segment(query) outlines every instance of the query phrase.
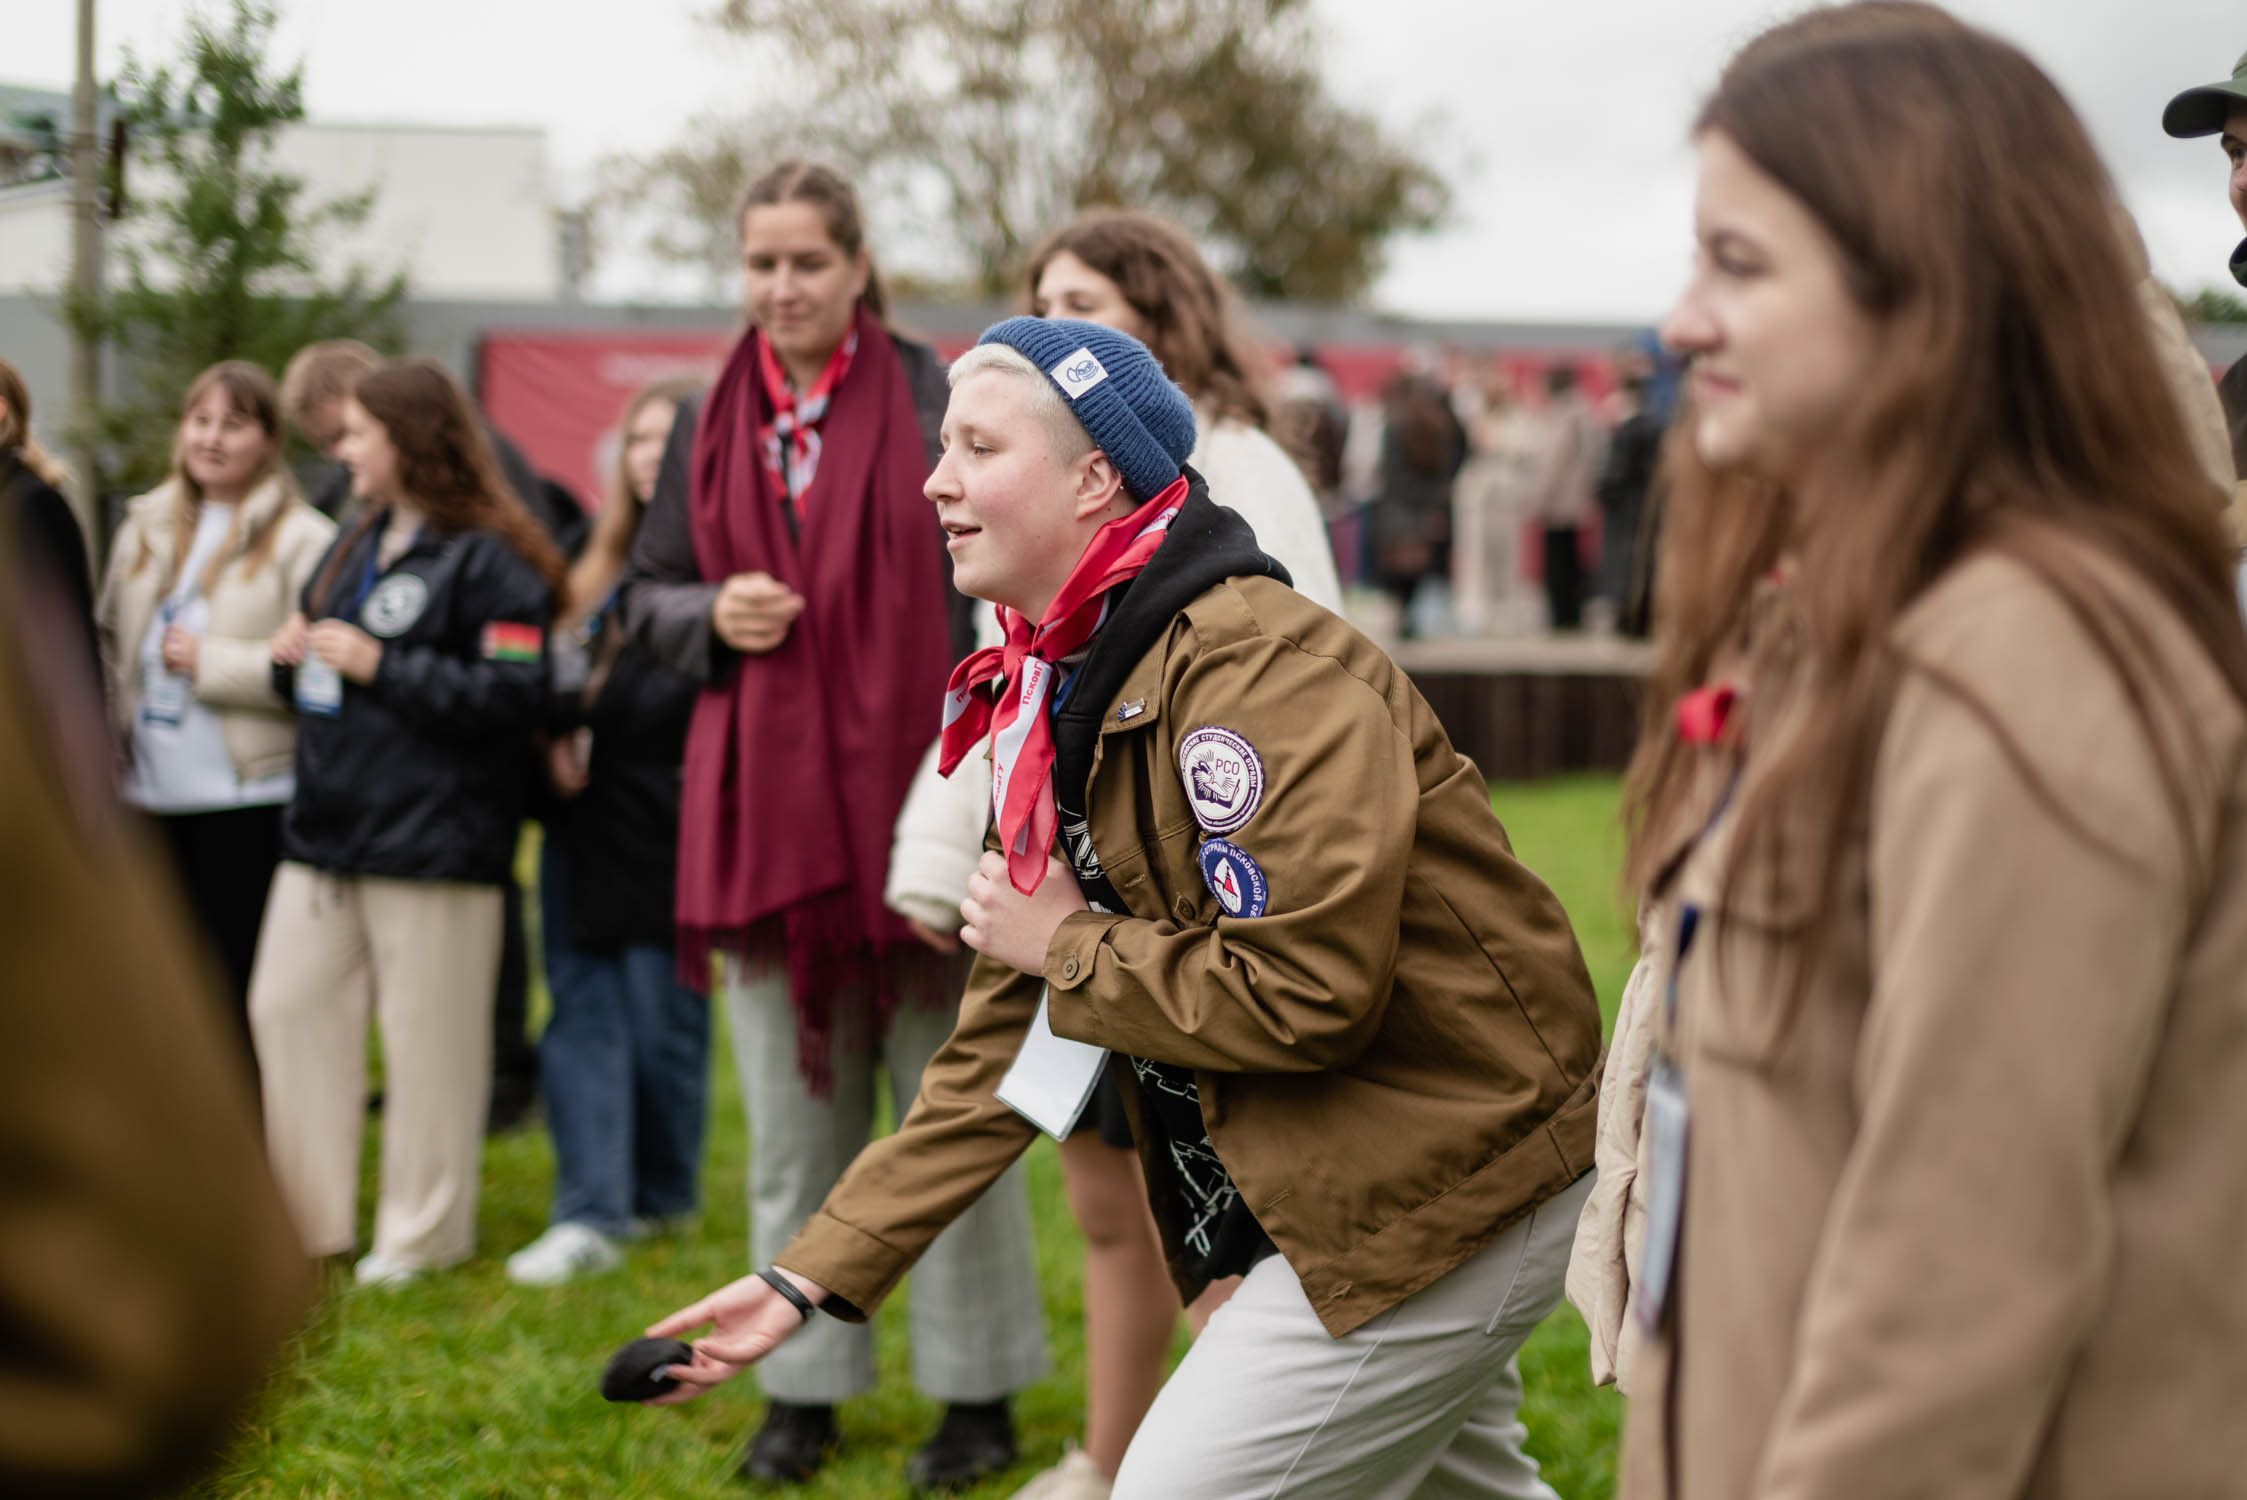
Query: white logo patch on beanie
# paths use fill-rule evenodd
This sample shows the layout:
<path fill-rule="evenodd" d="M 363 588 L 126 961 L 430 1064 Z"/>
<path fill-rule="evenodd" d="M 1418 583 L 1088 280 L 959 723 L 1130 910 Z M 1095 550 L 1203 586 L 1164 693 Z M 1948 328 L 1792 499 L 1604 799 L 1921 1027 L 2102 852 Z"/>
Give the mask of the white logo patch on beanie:
<path fill-rule="evenodd" d="M 1088 347 L 1081 347 L 1076 351 L 1066 356 L 1048 372 L 1072 402 L 1078 400 L 1082 395 L 1108 378 L 1108 372 Z"/>

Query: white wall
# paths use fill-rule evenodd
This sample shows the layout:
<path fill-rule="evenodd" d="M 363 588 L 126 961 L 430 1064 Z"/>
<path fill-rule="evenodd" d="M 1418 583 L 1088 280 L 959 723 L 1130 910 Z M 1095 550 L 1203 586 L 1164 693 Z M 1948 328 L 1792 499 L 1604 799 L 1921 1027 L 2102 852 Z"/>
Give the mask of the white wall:
<path fill-rule="evenodd" d="M 536 129 L 481 129 L 380 125 L 307 124 L 286 132 L 276 144 L 276 163 L 307 178 L 309 196 L 323 200 L 372 186 L 378 190 L 371 219 L 356 232 L 330 234 L 328 258 L 337 265 L 356 258 L 381 269 L 404 263 L 416 297 L 451 300 L 551 301 L 560 291 L 556 233 L 552 217 L 544 134 Z"/>
<path fill-rule="evenodd" d="M 544 302 L 560 295 L 557 243 L 549 198 L 545 141 L 541 130 L 305 124 L 285 131 L 275 144 L 275 164 L 306 179 L 306 197 L 317 203 L 376 187 L 377 195 L 370 219 L 356 231 L 329 230 L 320 241 L 325 272 L 333 273 L 356 259 L 380 274 L 403 266 L 415 297 L 443 300 Z M 55 293 L 67 277 L 70 197 L 62 183 L 0 191 L 0 293 Z M 161 191 L 145 173 L 128 186 L 138 192 Z"/>
<path fill-rule="evenodd" d="M 29 292 L 58 293 L 68 277 L 70 245 L 70 201 L 67 183 L 46 183 L 0 190 L 0 294 Z"/>

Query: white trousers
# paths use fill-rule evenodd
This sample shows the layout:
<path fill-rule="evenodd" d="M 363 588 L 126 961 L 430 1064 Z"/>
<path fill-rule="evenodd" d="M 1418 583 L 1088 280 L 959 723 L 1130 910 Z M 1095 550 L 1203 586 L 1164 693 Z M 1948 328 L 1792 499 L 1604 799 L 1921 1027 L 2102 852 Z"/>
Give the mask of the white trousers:
<path fill-rule="evenodd" d="M 343 1253 L 354 1248 L 361 1145 L 367 1098 L 366 1046 L 370 1015 L 380 1027 L 385 1065 L 381 1171 L 374 1250 L 407 1266 L 432 1270 L 466 1259 L 474 1249 L 481 1152 L 488 1099 L 494 989 L 502 936 L 502 890 L 493 886 L 336 876 L 286 861 L 276 871 L 254 962 L 247 1006 L 260 1070 L 267 1142 L 275 1175 L 310 1255 Z"/>
<path fill-rule="evenodd" d="M 877 1076 L 885 1075 L 899 1119 L 911 1107 L 927 1062 L 950 1036 L 956 1011 L 899 1007 L 877 1053 L 836 1049 L 832 1062 L 834 1090 L 826 1099 L 811 1095 L 797 1067 L 797 1022 L 784 971 L 746 968 L 729 960 L 723 971 L 729 1023 L 750 1129 L 749 1195 L 753 1264 L 768 1265 L 805 1223 L 871 1136 Z M 913 1270 L 909 1286 L 912 1378 L 921 1393 L 944 1402 L 980 1403 L 1018 1391 L 1045 1375 L 1048 1357 L 1023 1168 L 1019 1161 L 936 1239 Z M 849 1324 L 822 1314 L 755 1367 L 767 1396 L 794 1403 L 833 1403 L 869 1390 L 875 1379 L 872 1324 Z"/>
<path fill-rule="evenodd" d="M 1291 1268 L 1277 1255 L 1259 1264 L 1218 1312 L 1170 1379 L 1130 1445 L 1113 1492 L 1114 1500 L 1407 1500 L 1462 1500 L 1466 1497 L 1556 1500 L 1521 1447 L 1526 1432 L 1517 1415 L 1522 1389 L 1515 1356 L 1529 1335 L 1558 1302 L 1578 1218 L 1593 1181 L 1589 1173 L 1441 1279 L 1338 1340 L 1324 1332 Z"/>

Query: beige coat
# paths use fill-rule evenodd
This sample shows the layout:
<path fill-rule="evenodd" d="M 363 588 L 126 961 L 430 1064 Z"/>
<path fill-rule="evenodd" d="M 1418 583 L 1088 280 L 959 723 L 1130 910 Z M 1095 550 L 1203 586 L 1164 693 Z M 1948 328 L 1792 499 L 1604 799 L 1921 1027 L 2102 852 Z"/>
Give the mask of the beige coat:
<path fill-rule="evenodd" d="M 1649 983 L 1656 1026 L 1684 1067 L 1690 1115 L 1682 1252 L 1669 1325 L 1637 1358 L 1620 1494 L 1712 1500 L 1950 1496 L 2105 1497 L 2238 1495 L 2247 1475 L 2246 1175 L 2238 1161 L 2247 1133 L 2247 716 L 2161 598 L 2110 561 L 2091 559 L 2134 648 L 2118 674 L 2059 595 L 2021 564 L 1988 555 L 1957 566 L 1905 614 L 1893 636 L 1906 664 L 1880 733 L 1866 817 L 1846 849 L 1836 921 L 1790 1029 L 1772 1021 L 1783 954 L 1774 929 L 1801 916 L 1805 874 L 1748 870 L 1734 901 L 1718 910 L 1730 826 L 1688 840 L 1652 915 L 1658 942 L 1686 901 L 1708 913 L 1680 977 L 1674 1028 Z M 2126 686 L 2163 682 L 2162 739 L 2188 748 L 2180 803 L 2173 806 Z M 1789 706 L 1768 697 L 1756 709 L 1759 743 L 1783 739 Z"/>
<path fill-rule="evenodd" d="M 199 645 L 193 692 L 216 712 L 238 777 L 247 782 L 290 769 L 296 733 L 294 712 L 273 689 L 268 640 L 292 612 L 335 535 L 334 523 L 304 502 L 278 475 L 257 488 L 242 505 L 234 545 L 208 594 L 210 628 Z M 96 616 L 110 680 L 111 711 L 120 735 L 128 734 L 141 692 L 139 650 L 159 606 L 174 547 L 193 539 L 173 536 L 173 491 L 169 483 L 133 501 L 113 544 Z M 268 558 L 252 568 L 242 546 L 271 520 L 279 529 Z"/>
<path fill-rule="evenodd" d="M 1629 1363 L 1638 1346 L 1637 1329 L 1628 1317 L 1643 1232 L 1644 1186 L 1639 1174 L 1646 1072 L 1652 1053 L 1657 1001 L 1668 979 L 1667 942 L 1652 927 L 1655 913 L 1642 913 L 1641 958 L 1630 977 L 1617 1018 L 1604 1081 L 1597 1156 L 1599 1178 L 1582 1216 L 1568 1275 L 1568 1295 L 1590 1328 L 1590 1360 L 1594 1381 L 1630 1393 Z M 2162 373 L 2178 403 L 2197 460 L 2219 488 L 2232 489 L 2230 439 L 2221 403 L 2170 295 L 2149 275 L 2138 287 Z M 2247 483 L 2237 484 L 2229 517 L 2236 540 L 2247 548 Z M 2145 259 L 2134 226 L 2123 220 L 2127 244 L 2142 269 Z"/>

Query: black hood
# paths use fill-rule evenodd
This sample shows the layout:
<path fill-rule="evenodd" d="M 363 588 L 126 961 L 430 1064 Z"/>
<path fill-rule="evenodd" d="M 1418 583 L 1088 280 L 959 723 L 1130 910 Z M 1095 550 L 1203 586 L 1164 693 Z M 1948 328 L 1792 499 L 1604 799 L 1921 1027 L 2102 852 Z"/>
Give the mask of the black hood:
<path fill-rule="evenodd" d="M 1212 502 L 1204 478 L 1189 467 L 1184 470 L 1189 491 L 1163 542 L 1144 570 L 1125 587 L 1055 718 L 1055 793 L 1066 822 L 1081 819 L 1092 748 L 1110 701 L 1144 655 L 1187 604 L 1217 584 L 1240 576 L 1268 576 L 1293 585 L 1286 568 L 1260 548 L 1249 524 L 1235 512 Z"/>

